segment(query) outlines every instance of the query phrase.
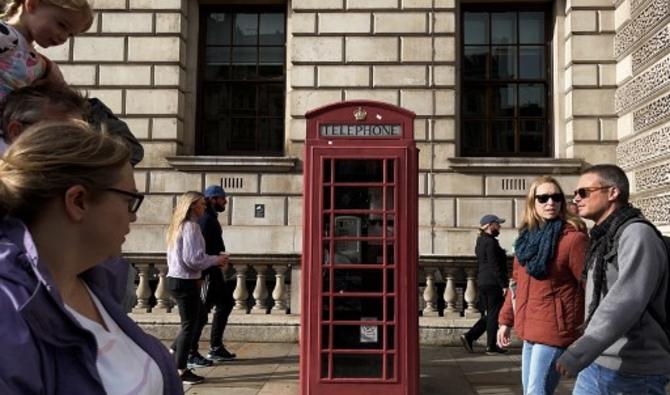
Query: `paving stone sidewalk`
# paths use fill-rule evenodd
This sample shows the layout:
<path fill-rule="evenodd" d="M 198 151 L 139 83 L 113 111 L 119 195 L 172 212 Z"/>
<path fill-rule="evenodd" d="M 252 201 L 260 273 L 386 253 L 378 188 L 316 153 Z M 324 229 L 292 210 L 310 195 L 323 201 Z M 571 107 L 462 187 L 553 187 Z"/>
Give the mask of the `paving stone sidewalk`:
<path fill-rule="evenodd" d="M 198 368 L 195 372 L 206 377 L 206 381 L 200 384 L 185 387 L 186 395 L 297 395 L 299 391 L 299 379 L 298 364 L 299 346 L 294 343 L 226 343 L 227 347 L 238 355 L 238 360 L 220 363 L 210 368 Z M 487 356 L 482 352 L 471 354 L 458 347 L 421 347 L 421 395 L 465 395 L 484 394 L 488 395 L 521 394 L 520 369 L 520 350 L 512 350 L 509 354 L 498 356 Z M 562 380 L 555 395 L 569 395 L 574 382 Z M 202 350 L 206 349 L 203 343 Z"/>

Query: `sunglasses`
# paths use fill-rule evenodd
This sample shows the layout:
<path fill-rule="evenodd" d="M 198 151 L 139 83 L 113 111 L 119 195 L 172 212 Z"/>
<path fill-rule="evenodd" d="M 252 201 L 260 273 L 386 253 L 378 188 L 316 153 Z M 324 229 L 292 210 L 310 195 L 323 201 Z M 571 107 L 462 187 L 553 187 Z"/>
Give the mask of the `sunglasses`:
<path fill-rule="evenodd" d="M 559 193 L 554 193 L 556 194 L 544 194 L 536 195 L 535 198 L 538 202 L 542 204 L 547 203 L 550 198 L 553 202 L 557 203 L 560 203 L 564 201 L 564 197 L 563 194 Z"/>
<path fill-rule="evenodd" d="M 143 202 L 144 196 L 143 194 L 132 192 L 114 188 L 106 188 L 103 190 L 121 194 L 132 198 L 128 202 L 128 211 L 131 213 L 136 213 Z"/>
<path fill-rule="evenodd" d="M 589 197 L 591 193 L 600 190 L 604 189 L 611 188 L 611 186 L 602 186 L 600 187 L 590 187 L 580 188 L 574 191 L 574 195 L 579 197 L 583 199 Z"/>

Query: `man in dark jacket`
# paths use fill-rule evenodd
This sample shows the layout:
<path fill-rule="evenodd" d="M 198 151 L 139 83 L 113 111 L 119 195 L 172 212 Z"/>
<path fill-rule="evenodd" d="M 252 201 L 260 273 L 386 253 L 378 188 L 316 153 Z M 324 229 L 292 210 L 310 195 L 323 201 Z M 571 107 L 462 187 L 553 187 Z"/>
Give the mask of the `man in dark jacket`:
<path fill-rule="evenodd" d="M 482 312 L 482 316 L 477 322 L 467 333 L 460 335 L 461 342 L 468 352 L 473 352 L 472 344 L 485 332 L 487 333 L 487 343 L 486 354 L 493 355 L 507 352 L 496 345 L 496 336 L 498 328 L 498 316 L 504 300 L 504 296 L 508 286 L 509 280 L 507 269 L 507 262 L 505 250 L 501 248 L 496 238 L 500 232 L 501 225 L 505 220 L 492 214 L 487 214 L 480 219 L 480 234 L 476 243 L 475 252 L 478 262 L 478 273 L 479 301 L 478 306 Z"/>
<path fill-rule="evenodd" d="M 202 294 L 205 307 L 205 311 L 201 318 L 196 338 L 198 340 L 207 320 L 207 313 L 215 306 L 210 337 L 210 347 L 207 359 L 216 361 L 231 360 L 237 356 L 228 351 L 223 344 L 223 334 L 230 314 L 234 305 L 233 288 L 226 284 L 220 267 L 213 267 L 203 271 L 203 280 Z M 226 251 L 222 235 L 222 229 L 217 217 L 219 212 L 223 212 L 227 203 L 226 194 L 222 187 L 215 185 L 206 187 L 204 194 L 207 204 L 206 212 L 198 221 L 200 227 L 205 240 L 205 250 L 208 255 L 217 255 Z M 198 354 L 196 341 L 188 362 L 198 362 L 197 359 L 204 359 Z M 194 364 L 201 366 L 209 366 L 205 359 L 202 364 Z"/>

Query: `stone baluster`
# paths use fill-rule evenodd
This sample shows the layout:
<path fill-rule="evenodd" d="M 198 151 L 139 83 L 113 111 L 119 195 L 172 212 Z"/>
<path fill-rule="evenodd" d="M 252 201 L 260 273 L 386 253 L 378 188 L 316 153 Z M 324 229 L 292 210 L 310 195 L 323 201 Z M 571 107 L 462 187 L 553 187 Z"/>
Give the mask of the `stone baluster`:
<path fill-rule="evenodd" d="M 259 265 L 253 267 L 256 271 L 256 284 L 253 292 L 253 296 L 255 300 L 255 304 L 251 312 L 251 313 L 256 314 L 267 314 L 268 308 L 267 302 L 268 292 L 266 281 L 266 277 L 267 265 Z"/>
<path fill-rule="evenodd" d="M 287 266 L 281 265 L 273 265 L 272 267 L 275 272 L 276 283 L 273 291 L 272 296 L 274 300 L 274 305 L 271 312 L 276 312 L 282 314 L 286 314 L 288 310 L 286 303 L 286 293 L 285 278 L 285 274 L 288 269 Z"/>
<path fill-rule="evenodd" d="M 136 268 L 138 271 L 139 279 L 139 283 L 136 292 L 137 300 L 137 304 L 134 306 L 133 311 L 135 313 L 147 313 L 151 312 L 151 307 L 149 303 L 151 295 L 151 291 L 149 283 L 150 265 L 148 264 L 137 264 Z"/>
<path fill-rule="evenodd" d="M 425 274 L 426 284 L 423 295 L 423 298 L 425 302 L 425 306 L 423 310 L 423 317 L 432 316 L 438 316 L 438 311 L 436 307 L 437 295 L 435 284 L 434 273 L 436 269 L 433 267 L 426 267 L 425 270 Z"/>
<path fill-rule="evenodd" d="M 460 318 L 460 312 L 456 309 L 455 305 L 458 297 L 455 287 L 455 269 L 446 269 L 444 272 L 445 282 L 446 282 L 444 294 L 445 305 L 444 316 L 446 318 Z"/>
<path fill-rule="evenodd" d="M 464 314 L 465 318 L 479 318 L 481 315 L 480 311 L 476 308 L 475 303 L 477 299 L 477 293 L 478 293 L 476 281 L 476 269 L 467 269 L 466 272 L 467 283 L 465 292 L 464 297 L 467 307 Z"/>
<path fill-rule="evenodd" d="M 167 269 L 167 265 L 162 264 L 158 266 L 158 273 L 159 279 L 155 295 L 157 303 L 153 310 L 167 313 L 171 312 L 173 304 L 168 291 L 167 290 L 166 277 Z"/>
<path fill-rule="evenodd" d="M 233 295 L 235 302 L 232 313 L 237 314 L 247 314 L 247 299 L 249 295 L 246 284 L 246 272 L 248 268 L 246 264 L 241 264 L 239 265 L 234 265 L 235 274 L 236 278 L 236 286 Z"/>

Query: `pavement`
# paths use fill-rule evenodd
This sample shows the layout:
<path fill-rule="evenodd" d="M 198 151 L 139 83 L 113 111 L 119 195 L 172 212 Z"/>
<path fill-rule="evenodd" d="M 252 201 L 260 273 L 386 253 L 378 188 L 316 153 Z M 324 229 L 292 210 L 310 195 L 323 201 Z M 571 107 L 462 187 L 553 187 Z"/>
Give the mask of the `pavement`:
<path fill-rule="evenodd" d="M 295 343 L 237 343 L 227 342 L 226 347 L 238 356 L 235 361 L 218 363 L 212 367 L 195 369 L 195 373 L 206 377 L 205 383 L 185 387 L 186 395 L 297 395 L 299 391 L 299 346 Z M 506 355 L 487 356 L 482 348 L 475 348 L 475 353 L 470 354 L 461 347 L 430 346 L 421 348 L 421 395 L 472 395 L 477 394 L 488 395 L 521 394 L 521 383 L 520 368 L 521 360 L 520 349 L 513 349 Z M 574 380 L 561 380 L 555 395 L 567 395 L 571 393 Z M 201 351 L 206 350 L 206 343 L 201 343 Z"/>

